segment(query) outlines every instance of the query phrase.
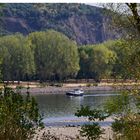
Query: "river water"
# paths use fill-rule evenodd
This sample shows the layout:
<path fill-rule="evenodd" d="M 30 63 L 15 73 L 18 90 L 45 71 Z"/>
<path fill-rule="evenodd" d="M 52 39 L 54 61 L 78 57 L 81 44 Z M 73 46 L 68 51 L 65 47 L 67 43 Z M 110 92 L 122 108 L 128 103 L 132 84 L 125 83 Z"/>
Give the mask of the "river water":
<path fill-rule="evenodd" d="M 65 125 L 73 124 L 68 122 L 70 121 L 71 122 L 72 121 L 74 126 L 76 123 L 77 125 L 85 123 L 83 121 L 81 122 L 74 122 L 71 120 L 76 120 L 77 118 L 74 114 L 82 105 L 85 106 L 90 106 L 93 110 L 94 108 L 98 109 L 102 108 L 106 101 L 116 97 L 118 94 L 113 92 L 101 91 L 96 91 L 98 92 L 89 93 L 85 93 L 87 94 L 81 97 L 70 97 L 64 94 L 44 94 L 39 94 L 35 96 L 36 99 L 39 105 L 39 109 L 41 114 L 42 114 L 44 123 L 49 126 L 53 126 L 58 125 L 58 126 Z M 66 121 L 64 124 L 64 120 Z"/>

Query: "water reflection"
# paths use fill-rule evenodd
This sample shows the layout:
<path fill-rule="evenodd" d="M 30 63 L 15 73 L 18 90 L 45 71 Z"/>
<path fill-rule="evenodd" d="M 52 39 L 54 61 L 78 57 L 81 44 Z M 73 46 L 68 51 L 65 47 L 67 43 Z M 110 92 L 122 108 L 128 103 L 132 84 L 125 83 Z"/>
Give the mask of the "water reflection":
<path fill-rule="evenodd" d="M 102 108 L 103 104 L 109 99 L 115 97 L 113 96 L 117 96 L 117 94 L 107 93 L 105 96 L 105 93 L 99 93 L 101 94 L 96 93 L 98 94 L 88 94 L 81 97 L 70 97 L 63 94 L 59 94 L 45 95 L 39 95 L 35 96 L 39 105 L 39 108 L 41 112 L 42 113 L 44 118 L 59 117 L 73 117 L 75 112 L 82 106 L 80 105 L 86 106 L 90 106 L 92 108 Z"/>

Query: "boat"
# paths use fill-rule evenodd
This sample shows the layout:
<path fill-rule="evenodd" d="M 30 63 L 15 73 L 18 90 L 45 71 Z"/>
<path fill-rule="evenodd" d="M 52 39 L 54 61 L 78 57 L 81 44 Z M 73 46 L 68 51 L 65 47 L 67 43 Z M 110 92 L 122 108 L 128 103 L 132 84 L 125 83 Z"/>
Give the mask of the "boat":
<path fill-rule="evenodd" d="M 83 96 L 84 91 L 81 89 L 73 89 L 75 90 L 68 91 L 67 90 L 66 95 L 73 96 Z"/>

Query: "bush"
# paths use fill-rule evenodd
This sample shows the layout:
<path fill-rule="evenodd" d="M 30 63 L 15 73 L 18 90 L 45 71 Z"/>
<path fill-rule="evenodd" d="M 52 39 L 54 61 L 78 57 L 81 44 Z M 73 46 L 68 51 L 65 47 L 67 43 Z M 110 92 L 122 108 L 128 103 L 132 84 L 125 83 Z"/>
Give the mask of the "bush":
<path fill-rule="evenodd" d="M 108 116 L 104 114 L 105 113 L 101 110 L 96 110 L 98 109 L 91 110 L 88 106 L 84 107 L 82 106 L 80 110 L 76 110 L 78 111 L 74 114 L 78 117 L 88 117 L 88 119 L 90 123 L 91 124 L 86 124 L 82 126 L 80 131 L 80 135 L 87 138 L 87 140 L 96 140 L 100 139 L 103 133 L 104 133 L 104 129 L 102 129 L 98 123 L 94 121 L 96 120 L 100 121 L 104 121 L 104 118 L 105 120 Z"/>
<path fill-rule="evenodd" d="M 63 83 L 50 83 L 50 86 L 61 87 L 63 86 Z"/>
<path fill-rule="evenodd" d="M 139 112 L 140 108 L 140 104 L 139 91 L 138 93 L 134 93 L 136 92 L 136 89 L 129 91 L 130 89 L 127 91 L 123 91 L 119 97 L 116 97 L 111 100 L 110 101 L 109 99 L 104 108 L 105 108 L 106 112 L 107 112 L 111 115 L 113 115 L 114 121 L 111 126 L 114 133 L 114 136 L 117 138 L 115 139 L 126 140 L 139 140 L 140 136 L 140 114 Z M 132 93 L 131 95 L 130 97 L 130 93 Z"/>
<path fill-rule="evenodd" d="M 93 123 L 92 125 L 90 124 L 86 124 L 82 126 L 80 131 L 80 135 L 84 137 L 87 137 L 88 140 L 95 140 L 100 139 L 102 134 L 103 134 L 103 130 L 101 130 L 101 127 L 97 124 L 99 123 Z"/>
<path fill-rule="evenodd" d="M 90 87 L 91 85 L 92 84 L 88 83 L 87 82 L 86 87 Z"/>
<path fill-rule="evenodd" d="M 63 85 L 63 83 L 58 83 L 54 85 L 57 87 L 62 87 Z"/>
<path fill-rule="evenodd" d="M 93 83 L 93 86 L 98 86 L 98 83 Z"/>
<path fill-rule="evenodd" d="M 41 122 L 41 117 L 39 113 L 37 104 L 34 98 L 32 97 L 31 97 L 28 93 L 26 97 L 21 95 L 21 94 L 15 92 L 11 89 L 7 87 L 4 87 L 4 89 L 0 91 L 0 139 L 3 140 L 26 140 L 31 139 L 34 135 L 37 128 L 41 129 L 43 126 L 43 124 Z"/>
<path fill-rule="evenodd" d="M 48 83 L 42 82 L 41 84 L 40 82 L 40 87 L 43 88 L 49 85 Z"/>
<path fill-rule="evenodd" d="M 16 92 L 20 93 L 22 91 L 20 90 L 24 88 L 24 87 L 20 85 L 17 85 L 16 88 Z"/>

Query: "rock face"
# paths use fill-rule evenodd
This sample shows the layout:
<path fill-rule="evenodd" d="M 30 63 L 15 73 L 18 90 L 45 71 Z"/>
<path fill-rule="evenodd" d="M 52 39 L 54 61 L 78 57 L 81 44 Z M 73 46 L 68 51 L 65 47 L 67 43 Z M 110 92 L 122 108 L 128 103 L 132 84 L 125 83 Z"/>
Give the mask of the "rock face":
<path fill-rule="evenodd" d="M 20 32 L 26 35 L 27 34 L 34 31 L 40 31 L 49 29 L 53 29 L 63 33 L 69 37 L 70 38 L 76 41 L 79 45 L 88 44 L 93 44 L 102 42 L 109 39 L 113 39 L 116 38 L 116 35 L 112 33 L 109 29 L 109 18 L 105 16 L 104 11 L 102 8 L 81 4 L 7 4 L 3 10 L 2 23 L 2 30 L 3 34 L 9 34 L 13 33 Z"/>

